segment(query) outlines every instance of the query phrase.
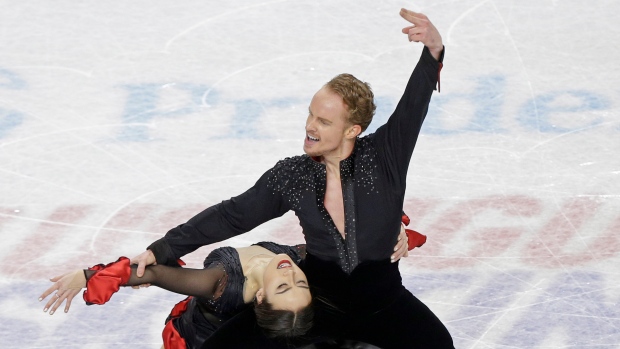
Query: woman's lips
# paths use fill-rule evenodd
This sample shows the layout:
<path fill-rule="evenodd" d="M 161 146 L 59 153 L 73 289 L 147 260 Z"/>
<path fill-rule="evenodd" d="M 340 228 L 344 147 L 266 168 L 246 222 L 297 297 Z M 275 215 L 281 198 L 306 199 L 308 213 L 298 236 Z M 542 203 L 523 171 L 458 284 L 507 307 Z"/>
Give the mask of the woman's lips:
<path fill-rule="evenodd" d="M 283 260 L 279 262 L 277 266 L 277 269 L 286 268 L 288 268 L 292 266 L 290 261 L 286 260 Z"/>

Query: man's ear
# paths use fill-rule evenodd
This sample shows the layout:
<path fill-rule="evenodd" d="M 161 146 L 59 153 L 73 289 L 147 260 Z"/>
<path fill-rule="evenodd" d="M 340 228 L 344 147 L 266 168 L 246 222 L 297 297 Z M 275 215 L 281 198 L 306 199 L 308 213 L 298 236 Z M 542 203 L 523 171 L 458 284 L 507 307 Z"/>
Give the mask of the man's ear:
<path fill-rule="evenodd" d="M 360 133 L 361 135 L 362 130 L 360 125 L 353 125 L 349 127 L 345 135 L 347 139 L 352 139 L 356 138 Z"/>
<path fill-rule="evenodd" d="M 257 291 L 256 295 L 256 299 L 258 304 L 261 304 L 263 302 L 264 296 L 264 288 L 261 288 Z"/>

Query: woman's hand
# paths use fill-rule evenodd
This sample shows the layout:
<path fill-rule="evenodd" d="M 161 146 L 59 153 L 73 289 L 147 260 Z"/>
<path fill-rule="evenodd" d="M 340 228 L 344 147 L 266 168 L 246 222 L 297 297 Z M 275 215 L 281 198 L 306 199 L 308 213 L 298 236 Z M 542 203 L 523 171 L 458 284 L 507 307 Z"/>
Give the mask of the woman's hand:
<path fill-rule="evenodd" d="M 393 263 L 399 260 L 404 257 L 408 257 L 408 237 L 405 231 L 405 225 L 401 223 L 401 228 L 396 246 L 394 248 L 394 253 L 391 257 L 391 262 Z"/>
<path fill-rule="evenodd" d="M 69 310 L 73 299 L 82 289 L 86 287 L 86 278 L 82 269 L 51 278 L 50 281 L 55 283 L 50 287 L 39 297 L 39 301 L 42 301 L 51 294 L 54 293 L 51 299 L 48 301 L 43 310 L 45 313 L 50 309 L 49 314 L 53 315 L 58 307 L 62 305 L 62 303 L 66 301 L 64 311 L 66 314 Z"/>

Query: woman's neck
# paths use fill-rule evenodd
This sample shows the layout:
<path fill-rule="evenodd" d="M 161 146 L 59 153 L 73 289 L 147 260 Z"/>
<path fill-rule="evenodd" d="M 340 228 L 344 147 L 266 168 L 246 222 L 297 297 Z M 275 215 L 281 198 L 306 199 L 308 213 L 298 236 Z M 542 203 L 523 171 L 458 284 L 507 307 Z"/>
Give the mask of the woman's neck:
<path fill-rule="evenodd" d="M 237 249 L 245 278 L 244 287 L 244 301 L 247 303 L 251 302 L 259 289 L 263 287 L 263 277 L 266 266 L 272 260 L 275 255 L 274 253 L 259 246 L 252 246 L 244 248 L 239 248 Z"/>

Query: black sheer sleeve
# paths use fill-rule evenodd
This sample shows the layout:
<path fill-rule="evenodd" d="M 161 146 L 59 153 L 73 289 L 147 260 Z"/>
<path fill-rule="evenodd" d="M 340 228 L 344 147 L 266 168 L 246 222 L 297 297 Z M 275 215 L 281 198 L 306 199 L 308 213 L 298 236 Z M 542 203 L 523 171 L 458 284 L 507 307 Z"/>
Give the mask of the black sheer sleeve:
<path fill-rule="evenodd" d="M 148 283 L 173 292 L 190 296 L 213 298 L 216 293 L 221 280 L 227 275 L 223 267 L 216 267 L 205 269 L 196 269 L 172 267 L 161 265 L 146 266 L 144 277 L 138 278 L 136 274 L 137 265 L 132 265 L 130 280 L 122 286 L 134 286 Z M 87 280 L 98 271 L 92 270 L 84 270 Z"/>

